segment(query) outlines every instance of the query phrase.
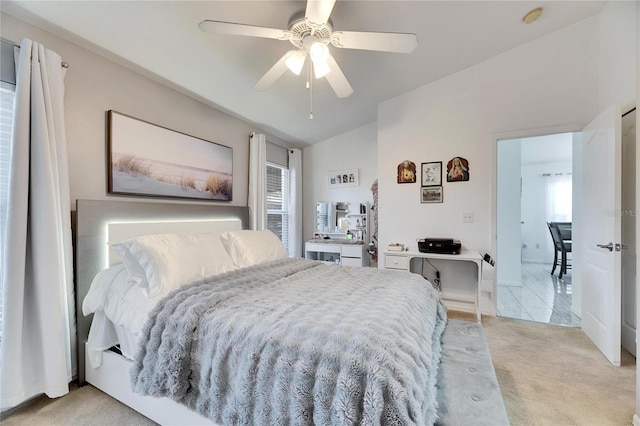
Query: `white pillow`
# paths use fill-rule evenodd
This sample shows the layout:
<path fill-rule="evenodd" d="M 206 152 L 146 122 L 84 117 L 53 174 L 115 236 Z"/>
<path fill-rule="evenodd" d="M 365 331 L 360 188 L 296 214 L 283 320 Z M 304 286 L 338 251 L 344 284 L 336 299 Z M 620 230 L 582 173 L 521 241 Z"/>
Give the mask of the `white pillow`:
<path fill-rule="evenodd" d="M 218 233 L 205 233 L 203 234 L 168 234 L 148 235 L 112 244 L 114 248 L 122 258 L 129 272 L 139 284 L 148 288 L 149 298 L 166 293 L 181 286 L 200 279 L 216 275 L 236 269 L 232 259 L 227 253 Z M 140 270 L 144 271 L 146 282 L 139 280 Z"/>
<path fill-rule="evenodd" d="M 226 232 L 221 235 L 221 239 L 227 251 L 233 260 L 234 264 L 239 267 L 245 267 L 267 262 L 288 258 L 288 252 L 278 237 L 272 232 L 268 230 L 258 231 L 242 230 L 240 231 L 232 231 Z"/>

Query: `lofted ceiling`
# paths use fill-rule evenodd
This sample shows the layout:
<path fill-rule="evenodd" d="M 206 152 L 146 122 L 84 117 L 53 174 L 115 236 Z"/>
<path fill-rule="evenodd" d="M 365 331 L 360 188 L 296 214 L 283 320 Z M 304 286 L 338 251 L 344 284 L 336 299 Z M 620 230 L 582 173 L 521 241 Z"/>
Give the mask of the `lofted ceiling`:
<path fill-rule="evenodd" d="M 319 142 L 376 120 L 377 105 L 381 102 L 471 66 L 548 33 L 599 13 L 605 1 L 374 1 L 338 0 L 331 15 L 334 30 L 416 33 L 419 46 L 409 54 L 329 48 L 354 90 L 350 97 L 339 99 L 324 78 L 313 81 L 313 119 L 309 119 L 310 99 L 303 75 L 297 77 L 288 71 L 267 91 L 254 91 L 253 86 L 292 45 L 287 41 L 205 33 L 199 30 L 198 23 L 206 19 L 285 29 L 291 16 L 306 7 L 305 1 L 2 1 L 3 11 L 119 62 L 126 64 L 232 115 L 239 117 L 290 143 L 303 146 Z M 529 10 L 540 6 L 545 8 L 541 18 L 533 24 L 525 25 L 521 19 Z"/>

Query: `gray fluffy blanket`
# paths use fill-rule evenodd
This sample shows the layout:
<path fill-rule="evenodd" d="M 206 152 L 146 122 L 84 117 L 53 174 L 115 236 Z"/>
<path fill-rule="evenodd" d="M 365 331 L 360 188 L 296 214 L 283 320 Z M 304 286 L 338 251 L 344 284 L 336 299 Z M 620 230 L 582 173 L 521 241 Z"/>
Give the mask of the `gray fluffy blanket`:
<path fill-rule="evenodd" d="M 165 298 L 150 314 L 131 374 L 133 388 L 139 394 L 170 397 L 222 425 L 378 425 L 433 424 L 437 418 L 436 383 L 442 333 L 446 322 L 446 310 L 430 284 L 420 276 L 403 271 L 337 267 L 303 259 L 288 259 L 239 270 L 182 287 Z"/>

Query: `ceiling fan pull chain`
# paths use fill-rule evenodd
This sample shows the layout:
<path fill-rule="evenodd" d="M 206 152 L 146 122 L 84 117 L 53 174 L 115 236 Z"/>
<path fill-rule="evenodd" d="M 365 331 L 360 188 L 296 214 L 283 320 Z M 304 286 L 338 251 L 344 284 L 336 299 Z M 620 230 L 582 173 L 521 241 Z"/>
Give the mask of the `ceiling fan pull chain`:
<path fill-rule="evenodd" d="M 313 119 L 313 80 L 311 77 L 311 66 L 312 65 L 308 64 L 307 69 L 308 69 L 307 76 L 307 87 L 309 88 L 310 98 L 310 119 Z"/>
<path fill-rule="evenodd" d="M 313 83 L 312 79 L 309 79 L 310 81 L 310 119 L 313 119 Z"/>

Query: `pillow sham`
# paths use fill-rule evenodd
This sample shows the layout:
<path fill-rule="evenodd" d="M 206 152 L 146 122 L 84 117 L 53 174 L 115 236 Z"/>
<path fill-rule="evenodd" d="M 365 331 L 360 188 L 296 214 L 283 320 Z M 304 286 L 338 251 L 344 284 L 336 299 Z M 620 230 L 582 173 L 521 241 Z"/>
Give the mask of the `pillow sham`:
<path fill-rule="evenodd" d="M 272 231 L 266 230 L 257 231 L 247 230 L 241 230 L 239 231 L 229 231 L 222 234 L 220 238 L 228 253 L 237 267 L 245 267 L 267 262 L 288 258 L 288 252 L 278 237 Z"/>
<path fill-rule="evenodd" d="M 146 281 L 138 280 L 139 284 L 147 288 L 149 297 L 153 297 L 168 292 L 193 281 L 231 271 L 237 269 L 221 241 L 220 234 L 214 233 L 205 233 L 201 234 L 166 234 L 148 235 L 112 244 L 114 248 L 121 256 L 125 265 L 134 279 L 139 279 L 140 270 L 143 270 Z"/>

